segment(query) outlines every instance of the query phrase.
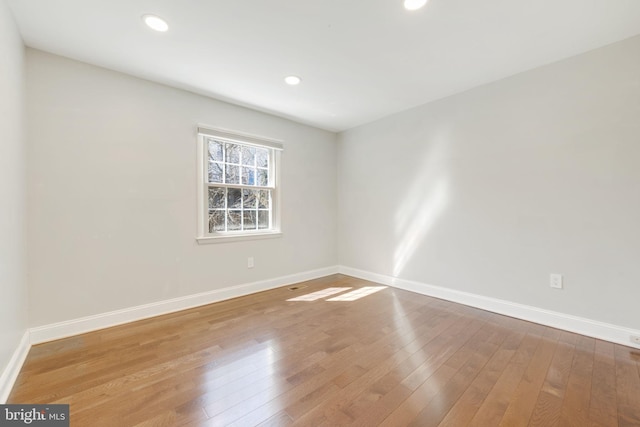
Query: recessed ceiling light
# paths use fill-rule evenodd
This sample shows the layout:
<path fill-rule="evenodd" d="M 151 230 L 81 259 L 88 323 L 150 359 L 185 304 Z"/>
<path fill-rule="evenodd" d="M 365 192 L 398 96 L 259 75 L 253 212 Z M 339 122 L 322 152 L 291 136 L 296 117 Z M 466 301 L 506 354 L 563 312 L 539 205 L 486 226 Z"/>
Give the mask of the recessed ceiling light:
<path fill-rule="evenodd" d="M 163 19 L 157 16 L 148 14 L 143 16 L 142 18 L 146 25 L 152 29 L 159 32 L 165 32 L 169 29 L 167 22 Z"/>
<path fill-rule="evenodd" d="M 426 4 L 428 0 L 404 0 L 404 6 L 407 10 L 411 10 L 411 11 L 420 9 L 421 8 Z"/>
<path fill-rule="evenodd" d="M 288 76 L 284 79 L 287 84 L 290 85 L 297 85 L 301 82 L 301 78 L 297 76 L 293 76 L 292 74 L 292 76 Z"/>

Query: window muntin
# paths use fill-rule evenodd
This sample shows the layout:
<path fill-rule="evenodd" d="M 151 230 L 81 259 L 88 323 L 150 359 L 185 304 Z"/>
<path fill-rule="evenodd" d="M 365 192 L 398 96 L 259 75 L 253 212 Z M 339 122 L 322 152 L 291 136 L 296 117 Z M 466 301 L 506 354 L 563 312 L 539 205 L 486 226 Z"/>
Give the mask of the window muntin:
<path fill-rule="evenodd" d="M 206 137 L 208 164 L 207 184 L 208 188 L 208 233 L 216 233 L 238 231 L 245 231 L 268 230 L 272 228 L 271 214 L 272 194 L 273 189 L 271 168 L 272 148 L 258 147 L 220 140 L 210 137 Z"/>
<path fill-rule="evenodd" d="M 269 141 L 262 145 L 254 137 L 245 142 L 239 137 L 231 139 L 227 138 L 228 133 L 223 133 L 222 137 L 216 135 L 214 131 L 200 132 L 200 139 L 203 156 L 203 170 L 202 177 L 204 201 L 201 211 L 201 237 L 218 237 L 276 233 L 279 232 L 276 214 L 276 154 L 282 145 Z"/>

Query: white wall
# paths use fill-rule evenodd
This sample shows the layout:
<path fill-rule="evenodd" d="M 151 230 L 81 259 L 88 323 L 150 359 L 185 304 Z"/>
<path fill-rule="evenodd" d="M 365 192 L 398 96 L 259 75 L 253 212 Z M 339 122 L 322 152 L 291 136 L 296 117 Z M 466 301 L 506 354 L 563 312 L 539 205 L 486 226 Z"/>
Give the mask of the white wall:
<path fill-rule="evenodd" d="M 27 97 L 29 128 L 29 170 L 30 326 L 37 326 L 260 280 L 336 265 L 336 138 L 334 134 L 222 102 L 38 51 L 27 49 Z M 282 157 L 282 238 L 198 246 L 196 242 L 196 125 L 200 123 L 284 140 L 285 150 Z M 255 257 L 255 269 L 247 270 L 247 256 Z"/>
<path fill-rule="evenodd" d="M 4 1 L 0 0 L 0 198 L 0 374 L 4 371 L 27 327 L 26 245 L 26 184 L 25 161 L 26 142 L 24 127 L 24 47 L 13 18 Z"/>
<path fill-rule="evenodd" d="M 640 328 L 638 305 L 640 291 L 640 36 L 377 121 L 340 134 L 338 153 L 340 264 L 371 272 L 510 301 L 636 329 Z M 549 289 L 549 273 L 563 273 L 566 287 L 561 291 Z"/>

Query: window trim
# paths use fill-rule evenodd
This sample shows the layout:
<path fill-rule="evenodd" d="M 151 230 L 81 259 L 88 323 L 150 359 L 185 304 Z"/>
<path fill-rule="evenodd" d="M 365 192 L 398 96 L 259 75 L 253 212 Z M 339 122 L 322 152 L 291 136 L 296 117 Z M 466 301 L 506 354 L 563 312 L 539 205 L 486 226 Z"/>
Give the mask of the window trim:
<path fill-rule="evenodd" d="M 222 129 L 197 126 L 197 192 L 198 196 L 197 207 L 197 232 L 196 241 L 200 244 L 204 244 L 275 238 L 282 236 L 280 217 L 280 158 L 283 145 L 281 141 Z M 245 231 L 229 231 L 222 233 L 209 233 L 208 226 L 208 190 L 209 186 L 208 177 L 208 157 L 206 140 L 210 137 L 222 141 L 260 147 L 269 149 L 270 155 L 270 177 L 271 181 L 269 186 L 271 191 L 271 228 L 267 230 Z M 222 184 L 222 186 L 236 188 L 253 188 L 242 184 L 234 185 Z"/>

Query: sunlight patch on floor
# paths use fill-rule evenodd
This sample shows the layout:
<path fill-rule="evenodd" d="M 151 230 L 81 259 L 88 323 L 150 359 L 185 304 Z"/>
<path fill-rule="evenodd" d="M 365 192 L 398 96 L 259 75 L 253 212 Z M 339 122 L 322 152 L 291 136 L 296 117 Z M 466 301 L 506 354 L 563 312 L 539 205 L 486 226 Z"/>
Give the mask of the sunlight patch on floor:
<path fill-rule="evenodd" d="M 319 299 L 325 298 L 347 290 L 352 289 L 351 287 L 332 287 L 323 290 L 300 296 L 289 299 L 286 301 L 315 301 Z"/>
<path fill-rule="evenodd" d="M 377 292 L 387 288 L 386 286 L 374 286 L 372 287 L 366 287 L 360 288 L 342 295 L 332 298 L 331 298 L 326 301 L 354 301 Z"/>

